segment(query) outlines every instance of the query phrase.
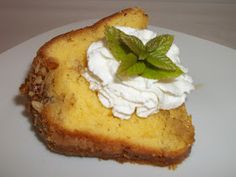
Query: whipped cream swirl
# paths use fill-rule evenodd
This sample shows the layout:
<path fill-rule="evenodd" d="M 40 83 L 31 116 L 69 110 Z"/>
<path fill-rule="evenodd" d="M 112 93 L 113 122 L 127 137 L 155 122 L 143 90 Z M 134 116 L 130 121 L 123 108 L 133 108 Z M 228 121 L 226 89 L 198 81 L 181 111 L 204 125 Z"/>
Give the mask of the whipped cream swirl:
<path fill-rule="evenodd" d="M 101 103 L 108 108 L 112 108 L 113 116 L 123 119 L 129 119 L 134 112 L 140 117 L 144 118 L 159 111 L 160 109 L 169 110 L 178 107 L 184 103 L 187 95 L 190 91 L 194 89 L 192 78 L 186 74 L 188 70 L 180 64 L 179 51 L 178 47 L 173 43 L 166 55 L 178 66 L 184 71 L 184 74 L 170 81 L 161 81 L 149 79 L 140 76 L 132 77 L 126 80 L 123 80 L 116 76 L 116 72 L 120 64 L 113 56 L 109 50 L 105 45 L 105 41 L 100 40 L 91 44 L 87 52 L 87 56 L 88 66 L 83 75 L 90 84 L 90 89 L 98 92 L 98 97 Z M 126 33 L 138 37 L 144 44 L 152 38 L 156 37 L 156 33 L 149 30 L 139 30 L 127 27 L 116 27 Z"/>

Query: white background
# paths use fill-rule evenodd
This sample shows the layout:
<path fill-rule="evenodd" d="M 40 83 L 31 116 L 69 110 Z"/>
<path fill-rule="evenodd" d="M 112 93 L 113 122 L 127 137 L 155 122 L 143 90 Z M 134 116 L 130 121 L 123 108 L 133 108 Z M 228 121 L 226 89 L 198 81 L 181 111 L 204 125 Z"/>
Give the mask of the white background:
<path fill-rule="evenodd" d="M 236 0 L 144 0 L 132 0 L 128 1 L 122 0 L 66 0 L 39 0 L 35 1 L 31 0 L 0 0 L 0 53 L 36 35 L 72 22 L 104 17 L 122 9 L 128 7 L 138 6 L 144 8 L 150 17 L 150 24 L 157 26 L 163 27 L 182 32 L 203 38 L 236 49 Z"/>

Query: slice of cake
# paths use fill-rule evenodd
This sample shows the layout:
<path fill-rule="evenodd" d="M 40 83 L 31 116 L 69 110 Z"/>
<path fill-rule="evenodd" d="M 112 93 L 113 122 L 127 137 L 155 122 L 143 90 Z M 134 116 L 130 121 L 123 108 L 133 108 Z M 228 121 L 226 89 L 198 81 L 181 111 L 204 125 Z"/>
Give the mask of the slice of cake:
<path fill-rule="evenodd" d="M 136 8 L 128 8 L 103 19 L 94 24 L 94 25 L 60 35 L 49 41 L 40 48 L 34 60 L 30 71 L 25 81 L 20 88 L 21 93 L 27 96 L 28 104 L 28 108 L 33 118 L 33 122 L 35 129 L 44 141 L 48 148 L 53 151 L 64 154 L 91 157 L 97 157 L 103 159 L 113 159 L 123 163 L 127 161 L 162 166 L 167 166 L 180 163 L 183 159 L 187 157 L 194 141 L 194 129 L 192 124 L 191 117 L 187 113 L 184 103 L 176 108 L 156 111 L 144 118 L 140 118 L 135 112 L 129 115 L 129 119 L 125 120 L 117 118 L 114 114 L 114 109 L 105 107 L 98 97 L 98 90 L 90 90 L 91 84 L 84 75 L 88 66 L 87 59 L 87 50 L 92 43 L 100 40 L 104 40 L 104 32 L 107 26 L 118 26 L 129 27 L 137 29 L 143 29 L 147 28 L 148 18 L 142 9 Z M 133 112 L 138 110 L 138 108 L 134 108 Z"/>

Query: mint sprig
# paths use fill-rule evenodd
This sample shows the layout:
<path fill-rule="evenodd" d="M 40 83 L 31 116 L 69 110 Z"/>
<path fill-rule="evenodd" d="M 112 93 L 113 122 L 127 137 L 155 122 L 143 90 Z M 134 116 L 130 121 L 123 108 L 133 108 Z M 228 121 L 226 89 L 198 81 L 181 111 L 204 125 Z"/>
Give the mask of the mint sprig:
<path fill-rule="evenodd" d="M 127 58 L 127 54 L 128 54 L 127 50 L 129 50 L 126 45 L 124 45 L 120 39 L 120 31 L 113 27 L 107 27 L 105 31 L 105 37 L 107 44 L 108 47 L 112 54 L 115 58 L 116 60 L 121 61 Z"/>
<path fill-rule="evenodd" d="M 136 63 L 137 63 L 137 56 L 132 53 L 130 53 L 126 56 L 125 60 L 124 60 L 121 62 L 117 71 L 118 74 L 123 75 L 124 75 L 125 71 L 129 68 Z"/>
<path fill-rule="evenodd" d="M 171 59 L 166 56 L 166 54 L 170 48 L 173 42 L 174 38 L 172 35 L 167 34 L 158 36 L 154 38 L 149 41 L 144 45 L 141 40 L 136 37 L 132 35 L 129 35 L 114 27 L 107 26 L 105 30 L 105 37 L 107 45 L 115 59 L 121 62 L 117 72 L 118 76 L 125 77 L 136 76 L 138 75 L 146 78 L 159 80 L 172 79 L 177 77 L 184 72 L 174 63 L 173 63 Z"/>
<path fill-rule="evenodd" d="M 164 54 L 166 54 L 170 48 L 174 40 L 174 37 L 173 36 L 168 34 L 163 34 L 165 35 L 161 35 L 154 38 L 150 40 L 146 43 L 146 47 L 148 52 L 154 52 L 155 50 L 156 54 L 158 52 Z"/>
<path fill-rule="evenodd" d="M 172 61 L 172 60 L 165 55 L 155 55 L 151 54 L 150 57 L 149 55 L 146 61 L 152 65 L 160 69 L 166 70 L 169 71 L 174 71 L 178 69 L 178 68 Z"/>
<path fill-rule="evenodd" d="M 154 66 L 150 65 L 148 67 L 147 66 L 141 76 L 146 78 L 160 80 L 172 79 L 177 77 L 182 74 L 183 74 L 183 71 L 180 69 L 179 68 L 174 71 L 170 71 L 161 69 L 156 69 Z"/>
<path fill-rule="evenodd" d="M 120 32 L 121 41 L 125 44 L 126 44 L 133 53 L 138 56 L 139 60 L 143 60 L 147 57 L 147 53 L 145 45 L 144 45 L 140 39 L 135 36 L 131 35 L 128 35 L 121 31 Z"/>

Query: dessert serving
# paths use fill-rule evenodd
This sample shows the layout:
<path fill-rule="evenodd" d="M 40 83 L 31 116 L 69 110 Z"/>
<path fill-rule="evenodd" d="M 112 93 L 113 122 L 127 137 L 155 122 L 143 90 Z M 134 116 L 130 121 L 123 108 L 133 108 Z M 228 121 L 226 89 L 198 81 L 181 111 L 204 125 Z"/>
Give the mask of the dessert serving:
<path fill-rule="evenodd" d="M 27 96 L 27 108 L 32 116 L 33 124 L 35 129 L 50 150 L 67 155 L 73 155 L 85 157 L 97 157 L 103 159 L 112 159 L 122 162 L 133 162 L 164 166 L 174 165 L 183 161 L 189 154 L 194 141 L 194 128 L 192 124 L 191 117 L 186 111 L 185 102 L 187 94 L 193 89 L 192 79 L 187 74 L 187 69 L 181 65 L 178 48 L 174 43 L 174 36 L 167 34 L 158 34 L 147 29 L 148 17 L 142 9 L 136 8 L 128 8 L 102 19 L 90 26 L 60 35 L 47 42 L 39 49 L 24 83 L 20 87 L 21 93 Z"/>

